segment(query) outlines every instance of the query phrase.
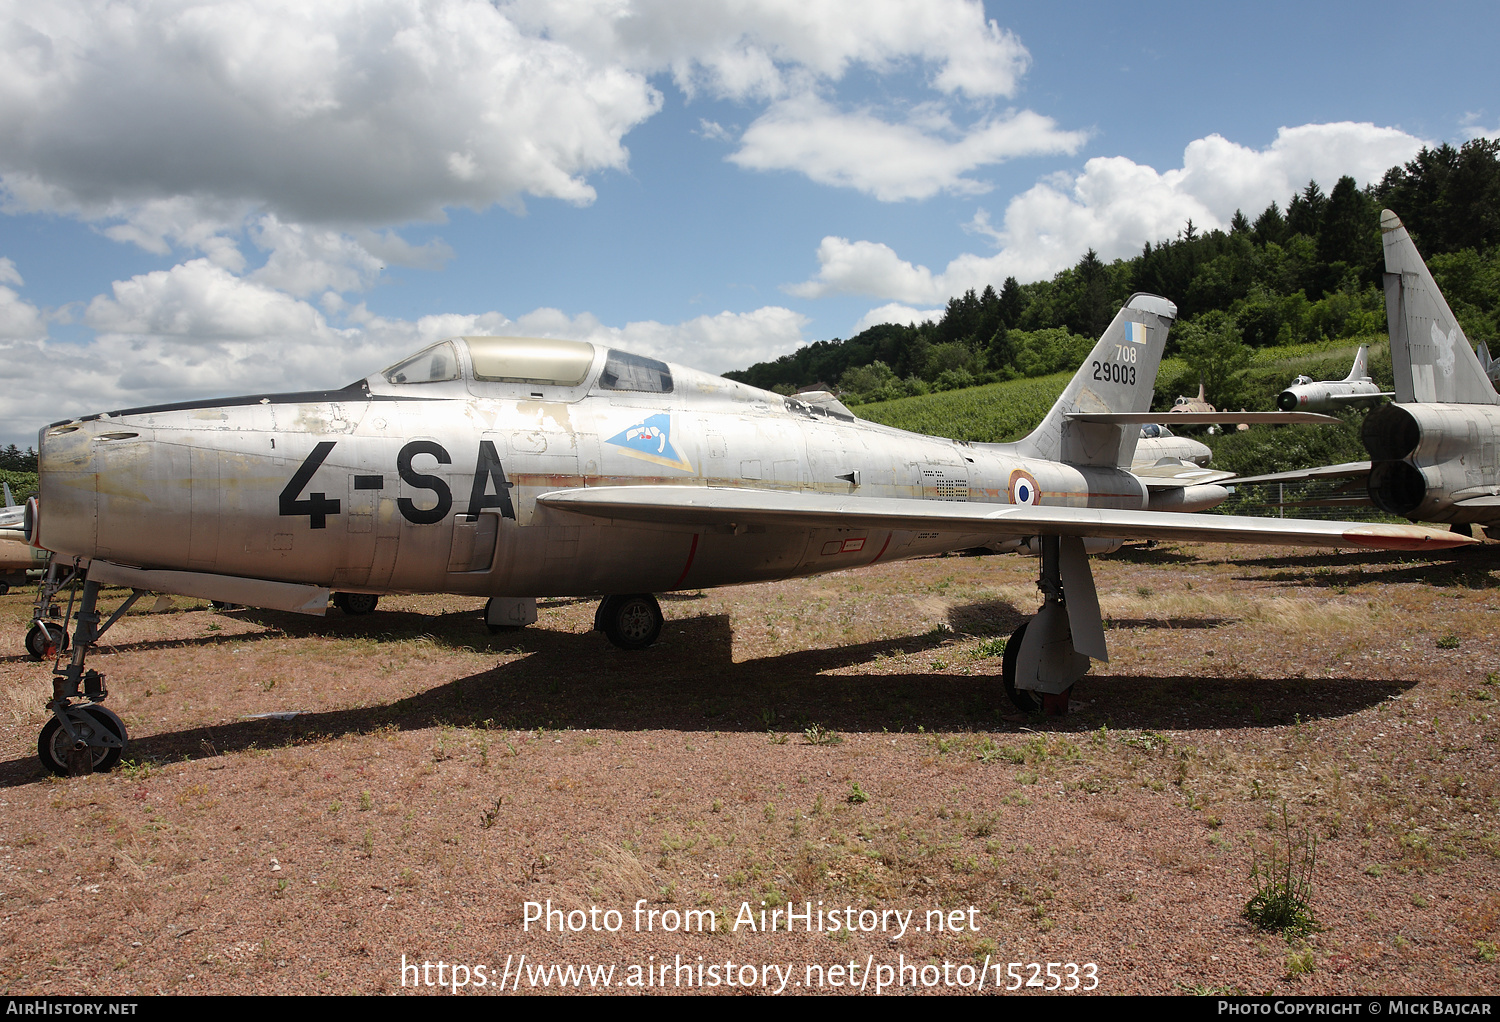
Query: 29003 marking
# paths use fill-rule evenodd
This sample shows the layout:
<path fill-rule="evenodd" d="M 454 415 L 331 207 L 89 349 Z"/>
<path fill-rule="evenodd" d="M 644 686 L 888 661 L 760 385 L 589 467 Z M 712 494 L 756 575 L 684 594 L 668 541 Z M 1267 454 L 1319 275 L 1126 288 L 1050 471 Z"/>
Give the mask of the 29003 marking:
<path fill-rule="evenodd" d="M 1037 963 L 1010 962 L 1007 967 L 1007 975 L 1011 981 L 1006 988 L 1010 992 L 1024 987 L 1055 991 L 1060 989 L 1066 991 L 1080 990 L 1091 991 L 1099 987 L 1098 968 L 1095 963 L 1063 963 L 1059 962 Z M 1024 974 L 1029 971 L 1029 977 Z"/>
<path fill-rule="evenodd" d="M 1092 361 L 1092 379 L 1100 381 L 1131 385 L 1136 384 L 1136 370 L 1134 366 L 1127 366 L 1109 362 Z"/>

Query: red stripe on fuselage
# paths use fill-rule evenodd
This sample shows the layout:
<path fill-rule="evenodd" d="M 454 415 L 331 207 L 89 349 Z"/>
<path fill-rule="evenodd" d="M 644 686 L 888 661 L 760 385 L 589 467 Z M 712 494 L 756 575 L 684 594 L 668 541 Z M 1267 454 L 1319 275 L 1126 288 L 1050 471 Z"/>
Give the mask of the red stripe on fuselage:
<path fill-rule="evenodd" d="M 674 588 L 681 585 L 685 579 L 694 561 L 699 540 L 699 535 L 695 533 L 693 536 L 689 554 L 684 569 L 674 585 Z"/>
<path fill-rule="evenodd" d="M 872 564 L 876 563 L 886 551 L 890 543 L 893 533 L 888 533 L 887 538 L 876 557 L 869 563 Z"/>

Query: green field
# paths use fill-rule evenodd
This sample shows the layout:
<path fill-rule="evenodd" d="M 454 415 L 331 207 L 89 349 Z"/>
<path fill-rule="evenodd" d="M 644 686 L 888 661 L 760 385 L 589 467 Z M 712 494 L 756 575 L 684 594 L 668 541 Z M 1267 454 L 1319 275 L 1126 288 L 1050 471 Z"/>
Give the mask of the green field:
<path fill-rule="evenodd" d="M 975 442 L 1006 442 L 1021 438 L 1040 422 L 1074 373 L 1068 372 L 1032 379 L 1022 379 L 958 390 L 856 406 L 853 411 L 862 418 L 911 431 Z M 1254 363 L 1240 375 L 1243 391 L 1256 397 L 1245 405 L 1253 410 L 1272 410 L 1276 394 L 1301 373 L 1318 380 L 1344 378 L 1361 343 L 1371 344 L 1372 373 L 1377 381 L 1390 379 L 1389 342 L 1381 335 L 1333 342 L 1262 349 L 1257 352 Z M 1159 367 L 1155 408 L 1165 410 L 1179 393 L 1196 394 L 1196 382 L 1181 359 L 1168 359 Z"/>

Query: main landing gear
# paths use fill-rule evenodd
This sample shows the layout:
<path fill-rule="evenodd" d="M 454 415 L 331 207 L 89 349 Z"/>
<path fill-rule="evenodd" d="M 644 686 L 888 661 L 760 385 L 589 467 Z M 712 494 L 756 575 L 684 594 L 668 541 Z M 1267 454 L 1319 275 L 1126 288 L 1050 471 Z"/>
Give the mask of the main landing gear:
<path fill-rule="evenodd" d="M 84 667 L 87 655 L 101 637 L 145 592 L 136 589 L 101 627 L 97 604 L 100 585 L 77 570 L 55 564 L 49 567 L 32 632 L 28 634 L 28 650 L 33 646 L 33 634 L 42 637 L 36 642 L 43 657 L 68 647 L 67 627 L 70 621 L 76 621 L 68 661 L 54 661 L 52 698 L 46 705 L 52 716 L 39 735 L 38 752 L 43 767 L 56 775 L 73 776 L 109 770 L 118 763 L 128 740 L 125 725 L 117 715 L 102 705 L 108 695 L 104 675 Z M 52 619 L 53 600 L 61 589 L 81 580 L 81 589 L 70 589 L 67 608 L 60 621 Z"/>
<path fill-rule="evenodd" d="M 1089 670 L 1090 658 L 1108 662 L 1100 609 L 1082 539 L 1075 537 L 1042 536 L 1041 571 L 1038 586 L 1045 600 L 1039 612 L 1013 632 L 1002 656 L 1002 680 L 1006 695 L 1016 708 L 1026 713 L 1041 708 L 1049 715 L 1065 715 L 1073 684 Z"/>
<path fill-rule="evenodd" d="M 595 615 L 595 630 L 604 631 L 610 642 L 620 648 L 630 650 L 646 649 L 658 640 L 663 624 L 663 616 L 658 602 L 652 594 L 610 595 L 601 601 Z"/>
<path fill-rule="evenodd" d="M 358 616 L 370 614 L 376 609 L 379 597 L 373 594 L 337 592 L 332 595 L 332 603 L 347 615 Z"/>

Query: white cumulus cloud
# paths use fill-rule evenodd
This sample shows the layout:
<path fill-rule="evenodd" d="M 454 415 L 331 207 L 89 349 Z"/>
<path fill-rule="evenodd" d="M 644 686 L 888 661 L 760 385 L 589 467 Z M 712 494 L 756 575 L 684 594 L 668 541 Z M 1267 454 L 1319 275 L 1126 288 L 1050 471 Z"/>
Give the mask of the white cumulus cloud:
<path fill-rule="evenodd" d="M 23 278 L 11 259 L 0 257 L 0 339 L 39 339 L 47 334 L 45 318 L 38 308 L 22 299 L 18 292 L 6 285 L 24 286 Z"/>
<path fill-rule="evenodd" d="M 0 50 L 8 57 L 0 77 L 0 172 L 14 204 L 94 215 L 164 199 L 257 203 L 288 221 L 381 223 L 438 217 L 445 206 L 484 207 L 534 194 L 584 204 L 595 197 L 587 175 L 626 165 L 623 134 L 656 112 L 662 98 L 643 76 L 614 62 L 601 64 L 556 41 L 523 33 L 502 9 L 482 0 L 278 2 L 181 3 L 174 0 L 122 0 L 106 5 L 74 0 L 27 5 L 11 0 L 0 15 Z"/>
<path fill-rule="evenodd" d="M 851 334 L 856 335 L 873 326 L 884 324 L 895 324 L 912 326 L 925 322 L 938 322 L 946 311 L 946 307 L 922 310 L 896 303 L 889 303 L 866 312 L 854 326 Z"/>
<path fill-rule="evenodd" d="M 1271 145 L 1259 151 L 1214 135 L 1193 141 L 1185 148 L 1183 166 L 1162 172 L 1120 156 L 1089 159 L 1080 174 L 1051 176 L 1009 201 L 1001 227 L 994 227 L 982 210 L 968 228 L 993 240 L 999 251 L 988 255 L 965 253 L 954 258 L 940 273 L 904 260 L 885 244 L 826 236 L 816 251 L 820 269 L 812 279 L 787 287 L 788 292 L 809 299 L 842 292 L 911 303 L 932 303 L 1015 276 L 1023 282 L 1045 278 L 1075 263 L 1091 247 L 1105 260 L 1133 256 L 1145 244 L 1175 237 L 1190 219 L 1201 229 L 1225 228 L 1238 208 L 1252 219 L 1272 201 L 1284 204 L 1310 180 L 1317 180 L 1326 192 L 1346 173 L 1363 185 L 1376 180 L 1390 167 L 1413 158 L 1424 141 L 1396 129 L 1348 122 L 1282 128 Z"/>
<path fill-rule="evenodd" d="M 803 96 L 776 104 L 743 133 L 738 150 L 729 157 L 737 165 L 756 170 L 796 170 L 823 184 L 856 189 L 883 201 L 928 198 L 941 191 L 978 195 L 991 186 L 966 175 L 977 169 L 1019 156 L 1076 152 L 1088 137 L 1084 132 L 1061 130 L 1052 119 L 1027 110 L 983 119 L 961 130 L 945 117 L 916 119 L 895 124 L 869 112 L 846 113 L 813 96 Z"/>
<path fill-rule="evenodd" d="M 467 334 L 567 337 L 652 355 L 716 373 L 779 356 L 803 343 L 807 317 L 779 306 L 701 316 L 675 324 L 645 320 L 612 327 L 587 312 L 573 316 L 545 307 L 512 317 L 498 311 L 475 314 L 437 314 L 410 320 L 374 315 L 363 306 L 324 301 L 328 316 L 314 305 L 248 276 L 238 276 L 204 257 L 115 282 L 109 294 L 96 296 L 83 311 L 83 322 L 97 333 L 85 344 L 46 338 L 44 317 L 0 283 L 0 358 L 5 360 L 10 387 L 0 409 L 0 443 L 32 444 L 39 426 L 69 416 L 167 401 L 261 392 L 280 392 L 339 387 L 364 377 L 437 340 Z M 0 282 L 21 283 L 10 260 L 0 259 Z M 68 387 L 56 387 L 56 366 L 68 365 Z"/>
<path fill-rule="evenodd" d="M 515 0 L 501 7 L 520 24 L 563 42 L 600 63 L 616 61 L 643 72 L 670 70 L 678 87 L 691 94 L 701 89 L 732 99 L 776 98 L 805 85 L 808 79 L 838 80 L 857 62 L 880 73 L 916 60 L 927 64 L 931 86 L 943 93 L 983 97 L 1012 95 L 1029 64 L 1029 55 L 1017 37 L 987 18 L 978 0 L 817 0 L 726 0 L 685 4 L 679 0 Z"/>
<path fill-rule="evenodd" d="M 311 306 L 273 288 L 234 275 L 206 259 L 195 259 L 166 270 L 154 271 L 112 284 L 113 297 L 98 296 L 86 307 L 85 324 L 102 333 L 147 336 L 189 344 L 234 339 L 247 340 L 282 337 L 313 338 L 324 332 L 326 325 L 321 315 Z"/>

